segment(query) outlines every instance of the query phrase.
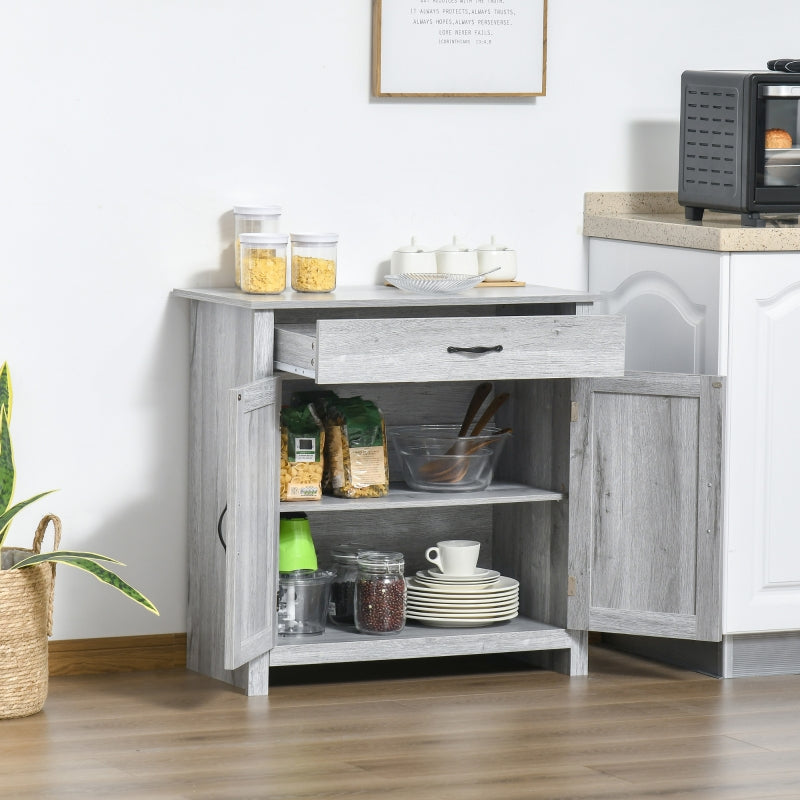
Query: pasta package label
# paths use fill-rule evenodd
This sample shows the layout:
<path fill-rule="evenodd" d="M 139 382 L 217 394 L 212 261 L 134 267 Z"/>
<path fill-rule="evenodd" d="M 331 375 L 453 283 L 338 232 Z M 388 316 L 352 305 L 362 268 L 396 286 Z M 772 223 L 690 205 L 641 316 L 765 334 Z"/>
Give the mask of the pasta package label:
<path fill-rule="evenodd" d="M 323 454 L 325 434 L 322 424 L 314 411 L 313 406 L 309 404 L 302 407 L 292 407 L 281 410 L 281 449 L 280 500 L 312 500 L 321 499 L 322 495 Z"/>
<path fill-rule="evenodd" d="M 351 447 L 349 451 L 350 461 L 351 481 L 354 487 L 361 489 L 369 486 L 387 483 L 383 445 L 375 447 Z"/>

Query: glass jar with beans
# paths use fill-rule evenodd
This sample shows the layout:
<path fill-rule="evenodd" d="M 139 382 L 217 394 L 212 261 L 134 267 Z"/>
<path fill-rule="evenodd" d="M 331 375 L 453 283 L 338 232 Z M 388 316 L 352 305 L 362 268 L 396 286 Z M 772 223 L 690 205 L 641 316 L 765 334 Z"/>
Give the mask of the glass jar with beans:
<path fill-rule="evenodd" d="M 403 573 L 404 565 L 403 553 L 393 552 L 367 551 L 358 554 L 354 607 L 355 625 L 358 631 L 369 634 L 380 635 L 394 634 L 402 631 L 405 625 L 406 603 L 406 587 Z"/>

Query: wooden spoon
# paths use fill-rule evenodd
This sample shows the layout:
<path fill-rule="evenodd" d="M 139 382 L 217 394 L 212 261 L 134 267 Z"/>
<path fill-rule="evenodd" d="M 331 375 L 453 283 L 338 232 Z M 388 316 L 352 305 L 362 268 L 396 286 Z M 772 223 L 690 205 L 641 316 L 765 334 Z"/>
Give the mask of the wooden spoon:
<path fill-rule="evenodd" d="M 478 412 L 481 406 L 492 390 L 492 384 L 487 382 L 477 386 L 474 392 L 458 434 L 459 437 L 465 436 L 474 418 Z"/>

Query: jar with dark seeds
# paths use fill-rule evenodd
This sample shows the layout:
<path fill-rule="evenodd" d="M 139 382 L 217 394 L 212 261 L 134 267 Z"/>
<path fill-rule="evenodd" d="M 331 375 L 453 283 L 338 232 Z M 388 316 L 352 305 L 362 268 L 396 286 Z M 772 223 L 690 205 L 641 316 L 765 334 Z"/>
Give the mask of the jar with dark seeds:
<path fill-rule="evenodd" d="M 329 616 L 332 622 L 345 625 L 354 623 L 354 609 L 355 589 L 358 571 L 357 564 L 357 557 L 359 553 L 370 549 L 367 545 L 350 542 L 335 546 L 331 551 L 332 569 L 335 575 L 331 588 L 331 597 L 329 607 Z"/>
<path fill-rule="evenodd" d="M 377 635 L 384 635 L 397 633 L 403 630 L 405 624 L 406 606 L 406 587 L 403 574 L 404 558 L 402 553 L 392 552 L 367 551 L 359 554 L 357 559 L 358 571 L 355 588 L 354 614 L 356 627 L 360 632 Z"/>

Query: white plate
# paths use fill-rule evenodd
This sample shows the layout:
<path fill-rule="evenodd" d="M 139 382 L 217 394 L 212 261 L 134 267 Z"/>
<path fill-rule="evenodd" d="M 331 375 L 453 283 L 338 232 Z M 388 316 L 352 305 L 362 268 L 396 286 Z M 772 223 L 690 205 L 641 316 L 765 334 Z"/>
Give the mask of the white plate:
<path fill-rule="evenodd" d="M 492 570 L 485 570 L 483 574 L 479 575 L 465 576 L 449 576 L 445 577 L 438 575 L 433 575 L 428 571 L 417 571 L 415 578 L 429 585 L 477 585 L 490 584 L 496 581 L 500 576 L 499 572 Z"/>
<path fill-rule="evenodd" d="M 421 582 L 419 578 L 405 578 L 408 592 L 429 595 L 446 595 L 453 596 L 472 595 L 476 597 L 488 598 L 518 590 L 519 582 L 513 578 L 502 576 L 494 582 L 482 585 L 462 584 L 433 584 Z"/>
<path fill-rule="evenodd" d="M 409 620 L 433 627 L 453 628 L 460 627 L 476 627 L 485 626 L 513 619 L 518 615 L 516 612 L 505 615 L 501 615 L 491 618 L 474 618 L 450 619 L 433 616 L 426 616 L 406 615 Z"/>
<path fill-rule="evenodd" d="M 435 605 L 443 609 L 450 608 L 459 609 L 468 606 L 478 608 L 484 607 L 489 608 L 502 604 L 519 603 L 518 593 L 512 592 L 508 594 L 485 599 L 468 596 L 455 598 L 451 597 L 431 596 L 408 594 L 407 599 L 408 604 L 431 606 Z"/>
<path fill-rule="evenodd" d="M 487 607 L 478 607 L 467 605 L 460 607 L 444 607 L 436 605 L 424 605 L 407 604 L 407 613 L 445 617 L 450 618 L 481 617 L 502 615 L 518 611 L 519 603 L 514 601 Z"/>
<path fill-rule="evenodd" d="M 435 567 L 427 570 L 418 571 L 417 575 L 432 580 L 444 582 L 462 583 L 463 582 L 491 580 L 500 577 L 500 573 L 495 570 L 484 568 L 475 568 L 475 571 L 469 575 L 451 575 L 443 573 L 439 568 Z"/>
<path fill-rule="evenodd" d="M 385 282 L 405 291 L 424 294 L 450 294 L 471 289 L 484 280 L 484 275 L 424 273 L 408 273 L 406 274 L 389 274 L 384 276 Z"/>

